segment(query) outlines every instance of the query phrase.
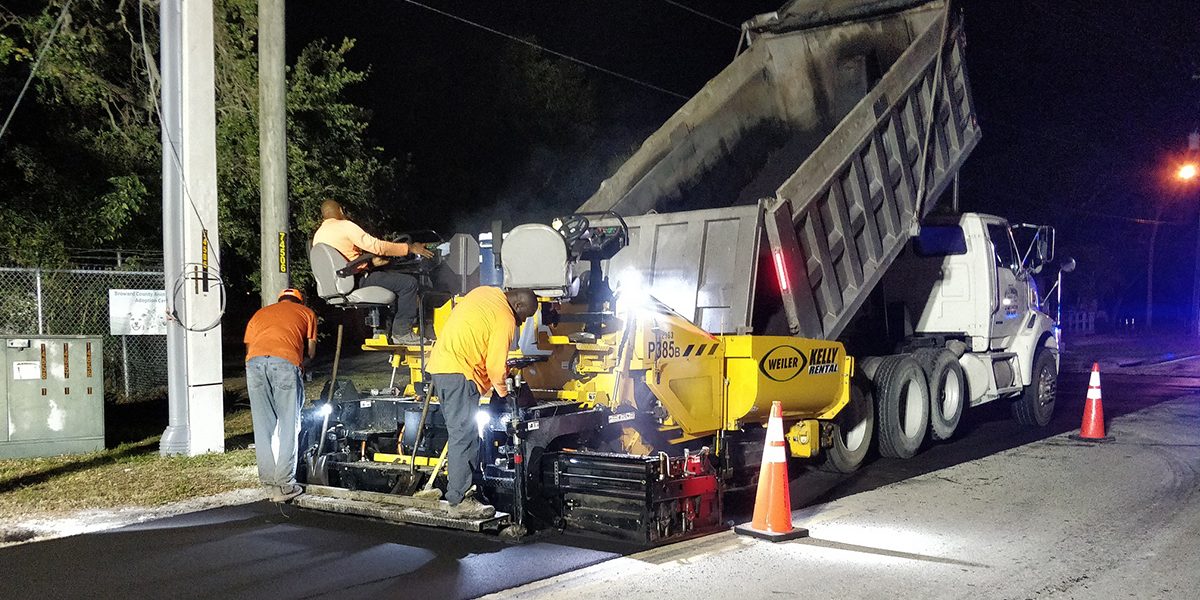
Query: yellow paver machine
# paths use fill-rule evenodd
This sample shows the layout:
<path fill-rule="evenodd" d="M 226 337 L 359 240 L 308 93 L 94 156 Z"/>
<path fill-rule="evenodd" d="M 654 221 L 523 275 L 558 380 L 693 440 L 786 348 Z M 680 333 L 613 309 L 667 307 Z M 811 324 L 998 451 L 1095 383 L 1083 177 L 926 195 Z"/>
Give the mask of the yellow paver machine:
<path fill-rule="evenodd" d="M 516 537 L 546 527 L 599 532 L 653 544 L 722 527 L 722 491 L 749 483 L 756 472 L 771 402 L 781 400 L 790 428 L 787 436 L 794 456 L 811 457 L 832 443 L 832 420 L 850 401 L 854 363 L 840 343 L 784 336 L 712 335 L 646 292 L 637 270 L 605 276 L 605 264 L 628 243 L 629 230 L 623 225 L 593 227 L 575 215 L 559 226 L 521 225 L 506 236 L 504 262 L 530 267 L 508 272 L 509 287 L 531 287 L 540 295 L 541 311 L 521 326 L 508 359 L 514 392 L 503 406 L 482 398 L 477 419 L 481 443 L 479 490 L 502 511 L 490 519 L 464 521 L 450 518 L 436 500 L 418 492 L 443 486 L 447 436 L 435 396 L 428 394 L 423 369 L 430 347 L 392 345 L 384 334 L 367 340 L 363 349 L 391 353 L 392 367 L 408 374 L 406 388 L 359 393 L 344 385 L 310 411 L 305 423 L 304 467 L 310 493 L 297 501 L 303 506 L 424 524 L 474 530 L 497 529 Z M 433 312 L 434 332 L 446 321 L 458 298 L 452 298 Z"/>

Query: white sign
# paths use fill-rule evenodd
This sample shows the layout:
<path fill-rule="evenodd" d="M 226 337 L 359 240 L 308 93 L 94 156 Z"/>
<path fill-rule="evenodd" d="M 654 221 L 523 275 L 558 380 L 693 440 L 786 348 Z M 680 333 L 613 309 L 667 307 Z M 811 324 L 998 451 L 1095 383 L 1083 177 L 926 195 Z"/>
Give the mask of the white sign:
<path fill-rule="evenodd" d="M 125 290 L 109 289 L 109 300 L 110 335 L 167 335 L 166 307 L 166 290 Z"/>
<path fill-rule="evenodd" d="M 41 371 L 40 363 L 36 361 L 16 361 L 12 363 L 14 380 L 24 380 L 39 379 Z"/>

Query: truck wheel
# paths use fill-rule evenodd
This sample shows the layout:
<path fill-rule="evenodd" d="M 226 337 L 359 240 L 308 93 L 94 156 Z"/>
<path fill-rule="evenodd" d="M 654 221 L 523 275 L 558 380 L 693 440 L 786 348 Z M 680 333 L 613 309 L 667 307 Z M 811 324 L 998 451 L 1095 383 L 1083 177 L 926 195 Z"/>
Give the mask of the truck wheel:
<path fill-rule="evenodd" d="M 913 355 L 925 372 L 930 394 L 930 435 L 935 440 L 949 440 L 955 432 L 964 411 L 966 392 L 966 381 L 964 372 L 955 355 L 948 350 L 927 348 L 916 351 Z"/>
<path fill-rule="evenodd" d="M 1057 390 L 1057 366 L 1053 352 L 1042 347 L 1034 356 L 1031 385 L 1026 386 L 1021 396 L 1012 403 L 1012 413 L 1015 420 L 1023 425 L 1043 427 L 1049 424 L 1054 412 Z"/>
<path fill-rule="evenodd" d="M 908 355 L 887 356 L 880 364 L 874 376 L 879 450 L 882 456 L 897 458 L 910 458 L 917 452 L 925 438 L 929 422 L 929 391 L 925 375 L 918 363 Z"/>
<path fill-rule="evenodd" d="M 850 391 L 850 400 L 833 421 L 833 432 L 832 445 L 826 450 L 824 461 L 820 467 L 824 471 L 847 474 L 856 471 L 864 461 L 869 451 L 875 426 L 874 411 L 869 395 L 859 385 L 851 384 Z"/>

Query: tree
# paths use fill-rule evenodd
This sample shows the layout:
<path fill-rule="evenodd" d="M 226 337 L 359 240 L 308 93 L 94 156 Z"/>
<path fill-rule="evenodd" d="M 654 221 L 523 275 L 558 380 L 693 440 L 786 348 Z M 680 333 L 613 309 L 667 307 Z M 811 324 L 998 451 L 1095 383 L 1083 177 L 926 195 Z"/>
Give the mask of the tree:
<path fill-rule="evenodd" d="M 383 227 L 396 224 L 397 214 L 385 219 L 383 207 L 395 203 L 395 173 L 392 164 L 382 157 L 382 149 L 369 144 L 366 133 L 370 114 L 344 98 L 349 88 L 366 80 L 367 73 L 346 68 L 345 57 L 353 48 L 353 40 L 345 39 L 333 46 L 321 40 L 306 45 L 288 71 L 287 117 L 288 139 L 288 168 L 293 274 L 302 283 L 308 280 L 306 245 L 319 223 L 319 205 L 325 198 L 334 198 Z M 253 35 L 257 28 L 257 4 L 252 0 L 223 0 L 225 18 L 215 33 L 217 53 L 218 171 L 223 246 L 233 251 L 225 266 L 242 276 L 241 287 L 248 296 L 258 290 L 257 263 L 259 243 L 259 171 L 257 113 L 257 63 Z"/>
<path fill-rule="evenodd" d="M 0 221 L 0 244 L 10 261 L 25 264 L 51 264 L 65 260 L 72 248 L 114 247 L 153 248 L 161 247 L 161 149 L 157 105 L 157 2 L 76 0 L 19 111 L 10 132 L 0 142 L 0 206 L 9 217 Z M 305 46 L 288 73 L 289 180 L 294 240 L 307 240 L 315 228 L 316 206 L 325 197 L 335 197 L 370 214 L 393 198 L 394 168 L 366 138 L 368 112 L 344 99 L 347 89 L 365 80 L 367 73 L 346 68 L 344 61 L 354 42 L 345 40 L 333 45 L 320 41 Z M 231 286 L 253 295 L 257 280 L 258 218 L 257 60 L 255 55 L 256 5 L 253 0 L 215 0 L 218 187 L 222 233 L 222 275 Z M 28 72 L 28 66 L 61 12 L 61 2 L 15 9 L 0 17 L 0 97 L 14 98 Z M 292 252 L 300 264 L 308 262 L 304 252 Z"/>

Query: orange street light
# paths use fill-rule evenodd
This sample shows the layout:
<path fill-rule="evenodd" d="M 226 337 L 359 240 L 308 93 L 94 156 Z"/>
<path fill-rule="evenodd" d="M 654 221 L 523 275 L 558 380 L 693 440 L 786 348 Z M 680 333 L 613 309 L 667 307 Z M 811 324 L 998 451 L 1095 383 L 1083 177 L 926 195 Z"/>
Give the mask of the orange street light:
<path fill-rule="evenodd" d="M 1176 174 L 1176 178 L 1183 181 L 1189 181 L 1195 179 L 1200 173 L 1200 171 L 1195 163 L 1187 163 L 1180 166 Z"/>

